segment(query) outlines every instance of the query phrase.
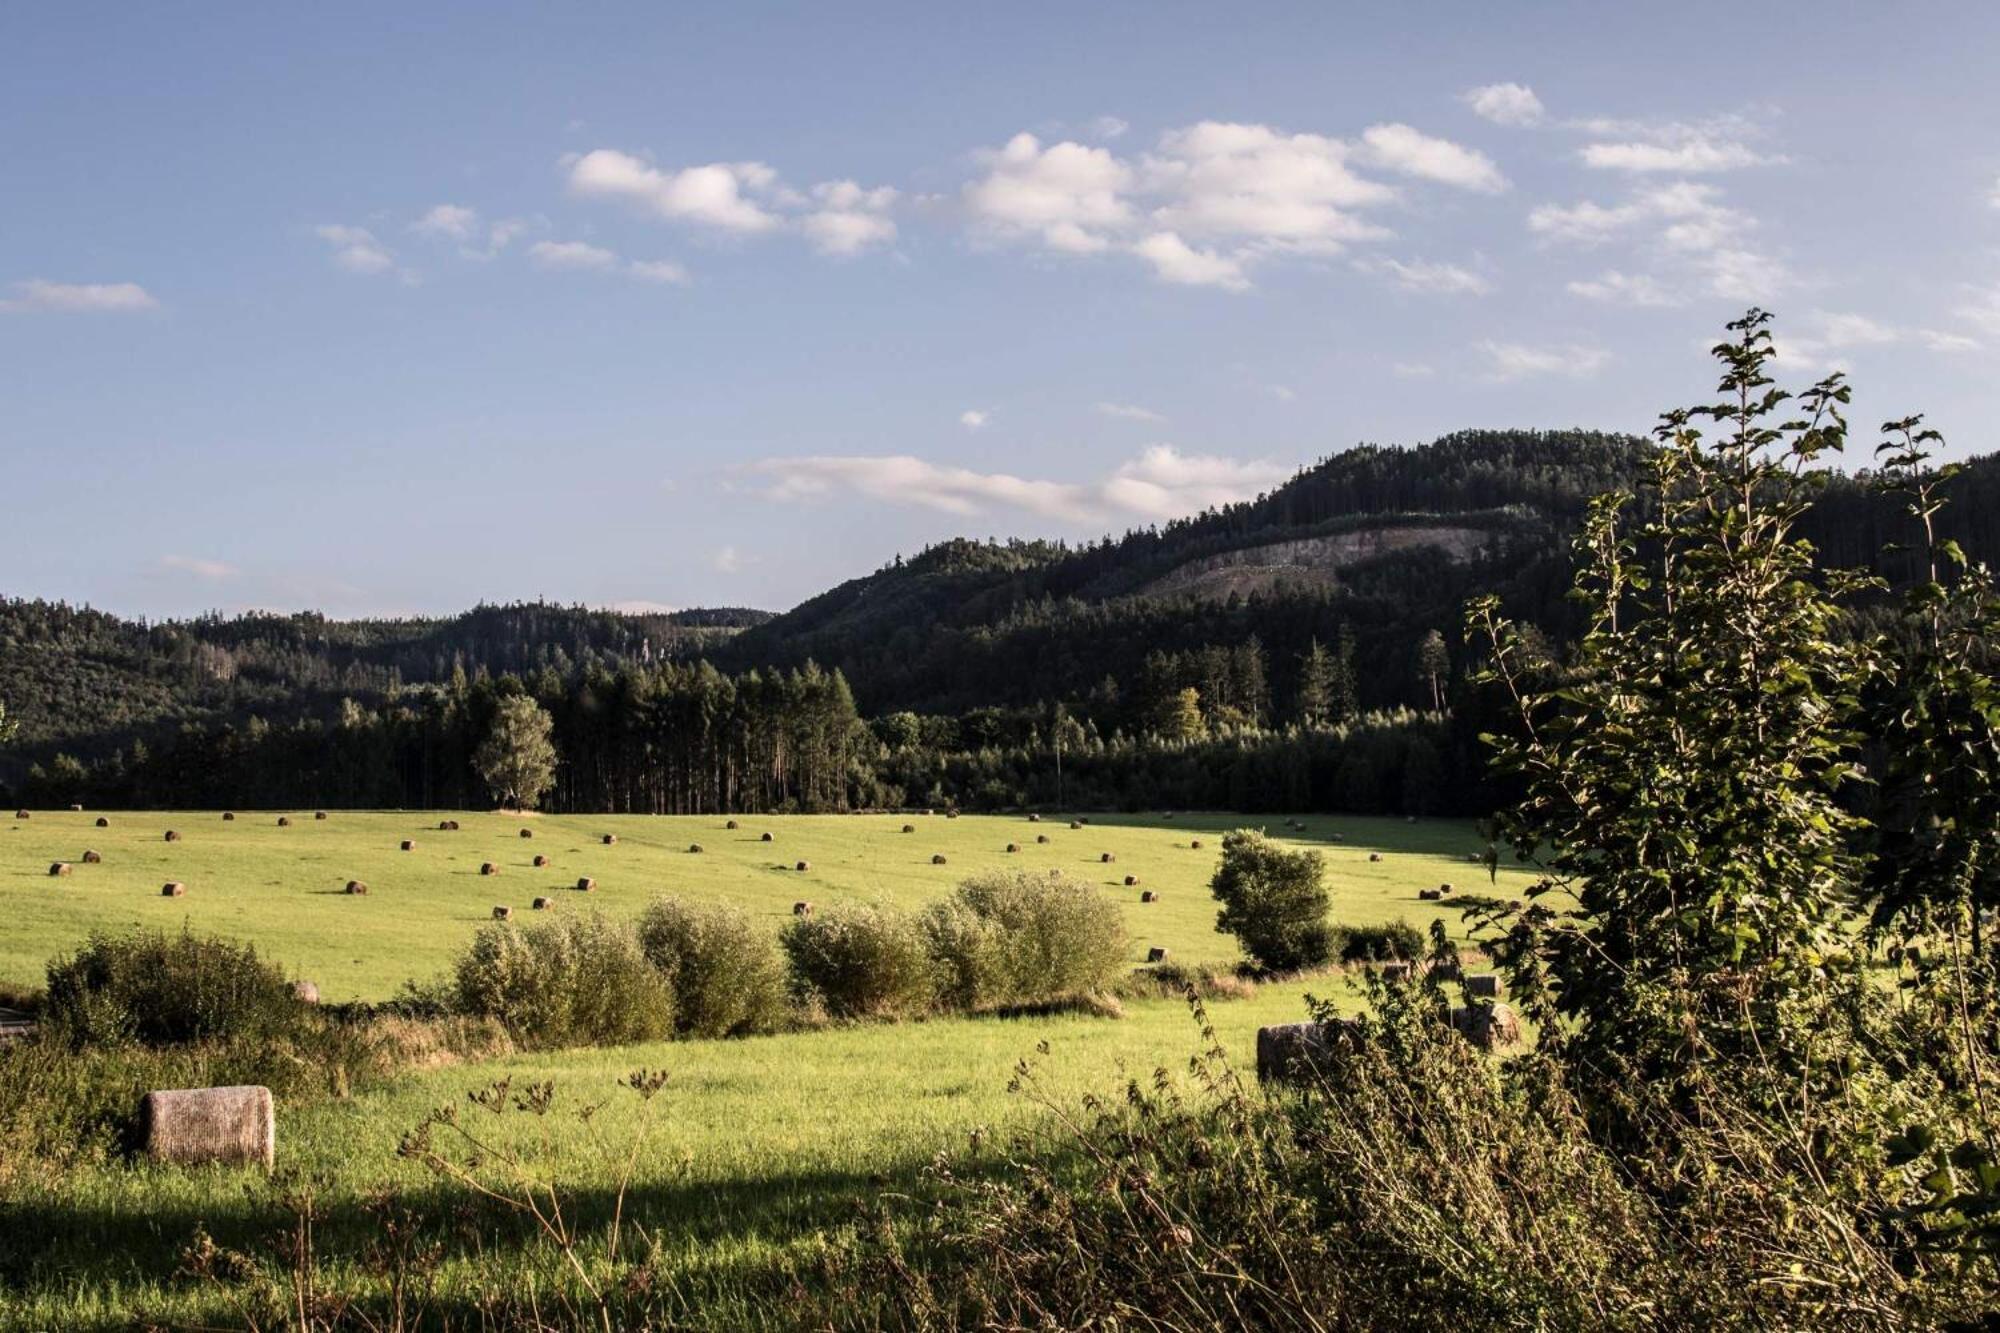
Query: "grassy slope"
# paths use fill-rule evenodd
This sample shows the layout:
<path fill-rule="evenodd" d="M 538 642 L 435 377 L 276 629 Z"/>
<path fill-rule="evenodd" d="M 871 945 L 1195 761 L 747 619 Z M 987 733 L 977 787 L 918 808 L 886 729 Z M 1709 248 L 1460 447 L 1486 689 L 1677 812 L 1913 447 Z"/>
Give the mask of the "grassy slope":
<path fill-rule="evenodd" d="M 275 812 L 241 812 L 229 823 L 216 812 L 110 813 L 110 828 L 96 829 L 94 812 L 38 812 L 0 827 L 0 983 L 36 984 L 49 958 L 73 947 L 92 929 L 149 925 L 239 936 L 319 986 L 326 1000 L 387 998 L 406 980 L 438 974 L 499 903 L 525 915 L 535 895 L 556 896 L 562 908 L 633 916 L 660 891 L 743 903 L 778 927 L 801 897 L 822 905 L 874 897 L 913 907 L 939 898 L 970 870 L 998 866 L 1059 867 L 1098 882 L 1127 905 L 1135 963 L 1155 944 L 1188 962 L 1231 960 L 1236 946 L 1213 930 L 1215 906 L 1206 894 L 1221 830 L 1247 822 L 1243 816 L 1095 816 L 1079 831 L 1060 818 L 903 816 L 745 816 L 734 833 L 717 817 L 569 816 L 524 819 L 489 813 L 462 814 L 460 833 L 439 832 L 437 814 L 333 812 L 323 823 L 300 811 L 281 829 Z M 1456 823 L 1313 816 L 1296 842 L 1320 847 L 1329 858 L 1336 919 L 1357 924 L 1434 915 L 1416 894 L 1447 879 L 1475 891 L 1486 888 L 1484 872 L 1463 859 L 1480 846 L 1469 829 Z M 185 898 L 162 898 L 159 887 L 169 878 L 188 884 Z M 57 859 L 77 863 L 67 880 L 46 875 Z M 1509 871 L 1499 891 L 1517 893 L 1527 878 Z M 371 886 L 366 898 L 340 892 L 355 877 Z M 587 874 L 599 889 L 587 898 L 572 887 Z M 503 867 L 496 879 L 478 876 L 486 859 Z M 86 847 L 103 853 L 101 865 L 80 864 Z M 1140 889 L 1159 890 L 1162 901 L 1141 906 Z M 537 852 L 552 857 L 546 871 L 530 867 Z"/>

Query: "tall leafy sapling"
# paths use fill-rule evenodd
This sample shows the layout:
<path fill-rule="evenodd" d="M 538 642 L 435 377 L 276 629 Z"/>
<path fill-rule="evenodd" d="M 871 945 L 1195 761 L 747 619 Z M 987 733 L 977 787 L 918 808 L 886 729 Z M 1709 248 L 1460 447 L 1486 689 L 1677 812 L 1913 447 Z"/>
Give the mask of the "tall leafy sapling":
<path fill-rule="evenodd" d="M 487 735 L 473 756 L 474 767 L 497 801 L 512 809 L 532 809 L 554 782 L 557 755 L 552 738 L 552 720 L 532 698 L 516 695 L 500 698 Z"/>
<path fill-rule="evenodd" d="M 1245 829 L 1224 835 L 1221 860 L 1210 886 L 1213 897 L 1222 904 L 1215 927 L 1219 933 L 1233 934 L 1253 961 L 1266 971 L 1285 971 L 1323 965 L 1331 960 L 1335 936 L 1328 919 L 1330 898 L 1324 884 L 1324 860 L 1316 850 L 1289 850 L 1269 840 L 1261 831 Z"/>

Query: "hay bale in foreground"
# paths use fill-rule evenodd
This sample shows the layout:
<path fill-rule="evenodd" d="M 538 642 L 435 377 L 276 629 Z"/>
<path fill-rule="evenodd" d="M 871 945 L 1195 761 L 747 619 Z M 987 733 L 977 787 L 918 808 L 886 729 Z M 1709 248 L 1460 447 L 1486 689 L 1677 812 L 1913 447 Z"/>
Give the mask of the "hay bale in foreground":
<path fill-rule="evenodd" d="M 102 829 L 110 827 L 110 822 L 107 817 L 99 816 L 95 821 L 95 827 Z"/>
<path fill-rule="evenodd" d="M 1467 994 L 1475 998 L 1496 999 L 1500 996 L 1500 977 L 1495 973 L 1468 974 L 1465 979 Z"/>
<path fill-rule="evenodd" d="M 1522 1039 L 1522 1029 L 1518 1015 L 1510 1006 L 1498 1001 L 1488 1004 L 1484 1003 L 1452 1007 L 1450 1015 L 1451 1025 L 1470 1042 L 1481 1049 L 1492 1050 L 1519 1045 Z"/>
<path fill-rule="evenodd" d="M 98 864 L 102 862 L 102 854 L 93 849 L 86 849 L 80 858 L 83 863 L 88 864 Z"/>
<path fill-rule="evenodd" d="M 1360 1038 L 1360 1026 L 1354 1019 L 1337 1019 L 1329 1023 L 1300 1022 L 1260 1028 L 1257 1035 L 1257 1073 L 1260 1081 L 1273 1082 L 1304 1080 L 1327 1074 L 1336 1067 L 1344 1055 L 1354 1049 Z"/>
<path fill-rule="evenodd" d="M 268 1088 L 261 1086 L 224 1087 L 150 1091 L 142 1099 L 141 1116 L 146 1155 L 157 1163 L 259 1165 L 270 1170 L 275 1160 L 275 1123 L 273 1098 Z"/>
<path fill-rule="evenodd" d="M 369 891 L 368 885 L 364 882 L 357 880 L 349 880 L 345 886 L 345 893 L 349 895 L 366 895 Z"/>
<path fill-rule="evenodd" d="M 583 892 L 592 892 L 596 890 L 597 884 L 594 878 L 585 876 L 578 879 L 575 884 L 576 891 Z"/>
<path fill-rule="evenodd" d="M 185 895 L 186 887 L 183 882 L 168 882 L 163 885 L 161 896 L 168 897 L 180 897 Z"/>
<path fill-rule="evenodd" d="M 1148 949 L 1147 962 L 1155 964 L 1166 961 L 1169 955 L 1169 949 L 1159 946 L 1154 946 Z"/>
<path fill-rule="evenodd" d="M 57 862 L 51 864 L 48 871 L 49 877 L 65 877 L 72 874 L 72 868 L 69 863 Z"/>
<path fill-rule="evenodd" d="M 511 906 L 501 905 L 495 905 L 492 909 L 492 919 L 503 921 L 511 919 L 512 911 Z"/>
<path fill-rule="evenodd" d="M 301 1003 L 315 1005 L 320 1004 L 320 993 L 316 983 L 308 980 L 298 980 L 293 983 L 292 987 L 294 995 Z"/>

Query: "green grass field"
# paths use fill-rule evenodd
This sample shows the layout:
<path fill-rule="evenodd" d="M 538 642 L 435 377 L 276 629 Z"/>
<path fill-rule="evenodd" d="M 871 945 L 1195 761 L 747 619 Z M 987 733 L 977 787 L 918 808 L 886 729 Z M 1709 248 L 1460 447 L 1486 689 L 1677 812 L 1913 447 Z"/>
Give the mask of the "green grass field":
<path fill-rule="evenodd" d="M 884 900 L 907 908 L 935 901 L 970 871 L 999 866 L 1057 867 L 1096 882 L 1125 903 L 1135 964 L 1155 945 L 1190 963 L 1234 960 L 1235 943 L 1213 931 L 1215 907 L 1206 890 L 1222 831 L 1254 821 L 1283 832 L 1284 819 L 1218 815 L 1092 816 L 1081 830 L 1054 815 L 1033 824 L 1023 816 L 743 816 L 734 832 L 718 817 L 453 815 L 461 831 L 439 831 L 440 814 L 335 811 L 319 822 L 308 809 L 280 828 L 278 812 L 242 812 L 226 823 L 218 812 L 111 812 L 100 830 L 95 812 L 39 811 L 0 826 L 0 982 L 37 985 L 50 958 L 75 947 L 90 931 L 142 925 L 228 935 L 246 940 L 333 1000 L 389 998 L 404 981 L 438 975 L 500 903 L 524 917 L 536 896 L 556 898 L 560 909 L 633 916 L 661 892 L 739 903 L 778 926 L 801 898 L 824 907 L 850 900 Z M 1467 856 L 1481 847 L 1468 825 L 1312 815 L 1290 840 L 1325 852 L 1336 920 L 1359 925 L 1457 915 L 1418 900 L 1419 890 L 1450 881 L 1471 891 L 1496 891 Z M 1527 885 L 1526 875 L 1504 871 L 1497 891 L 1511 896 Z M 169 879 L 187 885 L 183 898 L 160 896 Z M 342 892 L 352 878 L 370 886 L 366 897 Z M 73 864 L 69 877 L 48 876 L 57 860 Z M 586 875 L 598 883 L 591 895 L 573 888 Z M 101 864 L 82 864 L 86 848 L 102 854 Z M 502 868 L 494 878 L 479 875 L 486 860 Z M 537 853 L 551 858 L 546 870 L 531 866 Z M 1141 904 L 1144 889 L 1161 899 Z"/>

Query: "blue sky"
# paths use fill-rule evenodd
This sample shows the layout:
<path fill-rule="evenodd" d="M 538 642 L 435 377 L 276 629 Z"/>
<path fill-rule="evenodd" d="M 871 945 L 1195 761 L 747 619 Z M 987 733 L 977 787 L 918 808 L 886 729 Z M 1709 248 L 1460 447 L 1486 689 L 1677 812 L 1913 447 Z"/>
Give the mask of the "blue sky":
<path fill-rule="evenodd" d="M 1659 409 L 1707 392 L 1704 343 L 1749 302 L 1775 308 L 1794 374 L 1851 370 L 1859 425 L 1922 409 L 1961 453 L 1985 451 L 2000 333 L 2000 10 L 1992 6 L 1475 4 L 0 6 L 0 476 L 0 589 L 156 616 L 257 606 L 351 615 L 451 611 L 483 599 L 783 606 L 948 534 L 1093 537 L 1262 490 L 1300 465 L 1361 441 L 1412 443 L 1472 425 L 1648 428 Z"/>

